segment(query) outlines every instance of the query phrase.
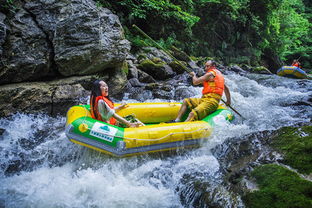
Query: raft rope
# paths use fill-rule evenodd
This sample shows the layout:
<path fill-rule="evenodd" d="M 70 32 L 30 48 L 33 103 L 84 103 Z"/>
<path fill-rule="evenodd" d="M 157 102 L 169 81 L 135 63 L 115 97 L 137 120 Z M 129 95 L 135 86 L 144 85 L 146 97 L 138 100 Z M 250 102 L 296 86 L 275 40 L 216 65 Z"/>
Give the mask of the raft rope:
<path fill-rule="evenodd" d="M 202 131 L 209 130 L 209 128 L 202 128 L 189 132 L 178 132 L 170 133 L 160 138 L 154 139 L 148 139 L 136 138 L 132 138 L 117 136 L 109 134 L 103 133 L 101 131 L 101 134 L 108 136 L 110 136 L 123 139 L 131 140 L 135 140 L 152 141 L 158 141 L 166 138 L 172 135 L 179 134 L 190 134 L 198 131 Z M 87 113 L 87 111 L 89 111 L 87 108 L 83 106 L 86 110 L 86 116 L 84 118 L 84 122 L 82 123 L 86 123 L 85 121 L 88 116 Z M 87 129 L 91 131 L 91 127 L 90 129 L 88 125 Z"/>

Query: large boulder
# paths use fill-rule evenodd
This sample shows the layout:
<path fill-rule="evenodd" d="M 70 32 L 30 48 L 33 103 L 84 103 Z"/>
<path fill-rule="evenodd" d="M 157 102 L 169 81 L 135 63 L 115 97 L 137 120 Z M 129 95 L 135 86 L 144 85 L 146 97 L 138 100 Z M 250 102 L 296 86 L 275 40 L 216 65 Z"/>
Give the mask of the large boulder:
<path fill-rule="evenodd" d="M 32 113 L 39 113 L 37 112 L 47 113 L 51 115 L 64 115 L 70 106 L 76 105 L 80 103 L 85 103 L 87 102 L 80 99 L 85 98 L 91 93 L 85 89 L 90 89 L 92 83 L 96 78 L 92 76 L 83 76 L 81 77 L 73 77 L 65 79 L 55 81 L 43 82 L 27 82 L 15 84 L 10 84 L 1 86 L 0 91 L 0 117 L 8 116 L 12 114 L 17 112 Z"/>
<path fill-rule="evenodd" d="M 20 82 L 26 80 L 34 80 L 48 75 L 51 71 L 51 56 L 50 49 L 46 40 L 46 36 L 43 31 L 39 28 L 31 15 L 25 10 L 21 8 L 11 17 L 4 19 L 3 16 L 0 18 L 1 32 L 0 42 L 2 46 L 2 53 L 0 65 L 0 84 L 3 84 L 13 82 Z"/>
<path fill-rule="evenodd" d="M 120 68 L 125 60 L 130 49 L 130 44 L 124 37 L 123 31 L 121 25 L 117 16 L 113 14 L 107 9 L 97 7 L 95 2 L 91 0 L 64 0 L 60 1 L 50 0 L 40 0 L 36 1 L 23 1 L 22 6 L 17 6 L 15 12 L 9 12 L 8 17 L 4 19 L 4 15 L 0 15 L 0 52 L 3 52 L 0 67 L 0 84 L 33 80 L 39 80 L 46 77 L 59 75 L 63 76 L 82 75 L 88 75 L 114 68 Z"/>

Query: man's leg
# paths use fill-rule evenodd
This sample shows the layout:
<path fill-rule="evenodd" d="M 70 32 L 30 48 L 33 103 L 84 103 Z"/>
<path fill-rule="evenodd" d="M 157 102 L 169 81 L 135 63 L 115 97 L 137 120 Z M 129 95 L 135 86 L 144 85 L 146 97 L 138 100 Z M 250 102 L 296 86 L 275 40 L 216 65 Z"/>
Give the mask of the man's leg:
<path fill-rule="evenodd" d="M 181 108 L 179 110 L 178 114 L 175 120 L 176 121 L 178 122 L 181 121 L 182 116 L 183 116 L 187 109 L 187 104 L 185 99 L 184 98 Z"/>
<path fill-rule="evenodd" d="M 186 120 L 185 121 L 185 122 L 192 121 L 194 119 L 195 115 L 194 115 L 193 111 L 191 111 L 188 116 Z"/>

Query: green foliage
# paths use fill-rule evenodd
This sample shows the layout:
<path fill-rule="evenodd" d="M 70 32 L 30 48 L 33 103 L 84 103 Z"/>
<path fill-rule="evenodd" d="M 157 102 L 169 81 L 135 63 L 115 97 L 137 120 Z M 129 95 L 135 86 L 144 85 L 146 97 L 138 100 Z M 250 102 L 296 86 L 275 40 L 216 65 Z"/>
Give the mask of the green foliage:
<path fill-rule="evenodd" d="M 311 196 L 312 190 L 312 182 L 304 179 L 300 178 L 298 174 L 278 165 L 271 164 L 269 165 L 265 165 L 258 167 L 252 172 L 252 176 L 255 177 L 257 183 L 260 189 L 256 191 L 250 193 L 246 195 L 243 199 L 245 201 L 246 207 L 259 208 L 287 208 L 296 207 L 305 208 L 312 207 L 312 200 Z"/>
<path fill-rule="evenodd" d="M 283 153 L 285 159 L 284 163 L 296 169 L 301 173 L 310 174 L 312 171 L 312 158 L 311 154 L 312 150 L 312 126 L 306 126 L 299 129 L 295 128 L 285 127 L 280 130 L 281 133 L 277 137 L 273 138 L 273 142 L 272 144 L 274 148 Z"/>
<path fill-rule="evenodd" d="M 131 28 L 132 24 L 136 24 L 144 31 L 164 47 L 167 48 L 172 44 L 191 55 L 198 56 L 212 56 L 217 57 L 227 63 L 236 61 L 243 63 L 254 65 L 258 65 L 262 58 L 276 56 L 289 63 L 293 59 L 301 56 L 301 61 L 306 68 L 310 66 L 312 46 L 311 13 L 311 1 L 307 0 L 195 0 L 121 0 L 117 1 L 109 0 L 97 0 L 98 4 L 107 7 L 116 13 L 120 18 L 122 23 L 125 27 L 129 28 L 126 32 L 126 37 L 132 42 L 134 49 L 147 45 L 147 42 L 139 36 L 136 31 Z M 268 50 L 271 54 L 266 54 Z"/>
<path fill-rule="evenodd" d="M 184 10 L 178 5 L 173 4 L 168 0 L 131 0 L 109 1 L 99 0 L 98 2 L 102 4 L 115 4 L 116 6 L 115 8 L 121 7 L 126 12 L 128 17 L 130 21 L 136 19 L 145 19 L 158 18 L 162 20 L 168 21 L 172 19 L 179 21 L 188 26 L 194 25 L 199 19 L 198 17 L 191 14 Z"/>

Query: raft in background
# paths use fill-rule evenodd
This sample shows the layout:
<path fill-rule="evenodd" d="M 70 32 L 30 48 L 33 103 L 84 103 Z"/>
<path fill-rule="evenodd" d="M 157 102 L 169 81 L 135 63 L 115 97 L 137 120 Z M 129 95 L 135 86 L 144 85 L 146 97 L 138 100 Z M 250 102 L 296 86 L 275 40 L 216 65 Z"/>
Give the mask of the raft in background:
<path fill-rule="evenodd" d="M 281 67 L 277 72 L 277 75 L 286 77 L 293 78 L 304 79 L 309 78 L 309 77 L 306 72 L 299 68 L 300 67 L 292 66 L 285 66 Z"/>
<path fill-rule="evenodd" d="M 146 125 L 136 128 L 123 128 L 115 126 L 96 120 L 91 117 L 90 109 L 90 105 L 84 105 L 74 106 L 69 109 L 67 113 L 66 134 L 70 141 L 108 154 L 120 157 L 147 153 L 152 152 L 171 150 L 182 147 L 188 147 L 199 146 L 202 140 L 210 136 L 214 125 L 218 122 L 231 121 L 233 118 L 233 113 L 222 105 L 213 113 L 209 115 L 200 121 L 171 123 L 164 123 L 175 118 L 181 106 L 181 103 L 130 103 L 127 108 L 121 110 L 117 113 L 122 117 L 133 114 L 138 119 Z"/>

